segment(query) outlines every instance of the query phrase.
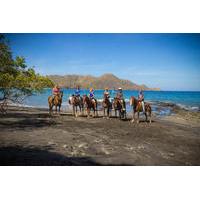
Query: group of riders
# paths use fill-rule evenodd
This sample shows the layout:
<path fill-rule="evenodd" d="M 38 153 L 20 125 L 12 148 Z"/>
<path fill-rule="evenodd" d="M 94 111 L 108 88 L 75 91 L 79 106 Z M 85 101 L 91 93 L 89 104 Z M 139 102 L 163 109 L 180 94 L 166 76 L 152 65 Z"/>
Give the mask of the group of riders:
<path fill-rule="evenodd" d="M 126 111 L 125 110 L 125 101 L 122 88 L 120 86 L 117 91 L 116 96 L 115 98 L 119 100 L 121 102 L 122 110 Z M 140 102 L 141 103 L 143 112 L 145 112 L 144 95 L 143 91 L 141 90 L 140 89 L 138 96 L 138 102 Z M 62 89 L 58 86 L 60 85 L 54 85 L 56 86 L 52 89 L 53 97 L 54 98 L 62 92 Z M 76 86 L 74 93 L 72 96 L 78 98 L 78 99 L 81 98 L 81 91 L 80 86 Z M 91 101 L 93 101 L 97 103 L 97 100 L 95 98 L 95 92 L 93 88 L 90 88 L 89 93 L 89 95 L 88 95 Z M 109 88 L 105 88 L 103 95 L 103 101 L 105 101 L 105 99 L 110 99 L 110 95 Z"/>

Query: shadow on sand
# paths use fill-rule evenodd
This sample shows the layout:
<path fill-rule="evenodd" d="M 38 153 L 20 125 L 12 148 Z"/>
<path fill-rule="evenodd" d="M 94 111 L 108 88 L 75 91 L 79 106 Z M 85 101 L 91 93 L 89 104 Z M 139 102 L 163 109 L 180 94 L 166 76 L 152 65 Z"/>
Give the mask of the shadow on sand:
<path fill-rule="evenodd" d="M 26 113 L 16 112 L 14 113 L 8 113 L 5 115 L 0 115 L 0 119 L 2 118 L 4 120 L 0 120 L 0 125 L 1 130 L 9 128 L 23 129 L 26 128 L 39 128 L 47 126 L 51 126 L 57 124 L 56 120 L 53 120 L 54 117 L 50 117 L 48 113 Z"/>
<path fill-rule="evenodd" d="M 11 146 L 13 147 L 1 147 L 0 150 L 0 165 L 3 166 L 96 166 L 100 165 L 88 157 L 67 157 L 63 155 L 53 152 L 48 151 L 47 149 L 34 148 L 30 148 L 15 146 Z"/>

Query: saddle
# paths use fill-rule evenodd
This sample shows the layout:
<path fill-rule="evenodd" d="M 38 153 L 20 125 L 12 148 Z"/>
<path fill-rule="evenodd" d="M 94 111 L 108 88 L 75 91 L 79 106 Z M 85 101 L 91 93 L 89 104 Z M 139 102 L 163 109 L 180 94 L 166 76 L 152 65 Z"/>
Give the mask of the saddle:
<path fill-rule="evenodd" d="M 137 108 L 139 110 L 142 112 L 142 111 L 144 112 L 145 110 L 144 111 L 143 110 L 142 103 L 142 101 L 138 101 Z M 146 103 L 144 101 L 144 109 L 145 109 Z"/>

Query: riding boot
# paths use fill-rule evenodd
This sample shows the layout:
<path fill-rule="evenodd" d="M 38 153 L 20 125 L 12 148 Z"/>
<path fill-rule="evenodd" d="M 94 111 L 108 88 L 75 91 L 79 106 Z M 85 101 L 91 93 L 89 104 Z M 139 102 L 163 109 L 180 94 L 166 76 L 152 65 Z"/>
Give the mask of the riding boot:
<path fill-rule="evenodd" d="M 142 106 L 143 112 L 145 115 L 145 110 L 144 101 L 142 101 Z"/>

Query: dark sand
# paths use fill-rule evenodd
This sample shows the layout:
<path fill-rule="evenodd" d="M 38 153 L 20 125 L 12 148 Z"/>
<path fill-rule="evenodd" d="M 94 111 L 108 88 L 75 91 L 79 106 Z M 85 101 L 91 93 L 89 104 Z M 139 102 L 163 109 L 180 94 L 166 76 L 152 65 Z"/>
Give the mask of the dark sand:
<path fill-rule="evenodd" d="M 163 118 L 158 118 L 154 117 L 151 125 L 144 122 L 137 124 L 132 124 L 129 120 L 123 121 L 114 118 L 108 119 L 104 119 L 101 117 L 88 119 L 84 117 L 75 118 L 70 114 L 65 113 L 51 117 L 46 110 L 31 108 L 21 108 L 11 107 L 6 115 L 0 114 L 0 165 L 18 165 L 22 166 L 27 165 L 112 165 L 190 165 L 200 165 L 200 113 L 193 113 L 182 110 L 176 110 L 176 115 Z"/>

